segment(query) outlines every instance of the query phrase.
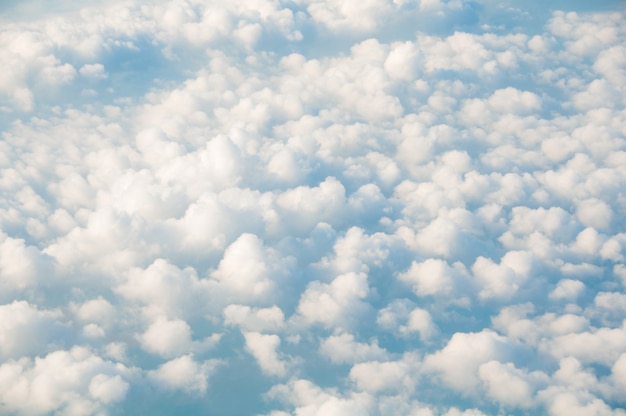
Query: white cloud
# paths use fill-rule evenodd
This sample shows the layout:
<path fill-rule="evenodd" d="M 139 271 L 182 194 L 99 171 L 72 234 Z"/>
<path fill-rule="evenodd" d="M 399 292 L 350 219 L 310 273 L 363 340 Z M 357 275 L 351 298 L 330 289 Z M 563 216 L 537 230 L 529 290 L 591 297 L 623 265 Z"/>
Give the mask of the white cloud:
<path fill-rule="evenodd" d="M 478 295 L 482 298 L 487 299 L 491 298 L 512 297 L 529 277 L 532 270 L 533 262 L 533 257 L 529 253 L 520 251 L 508 251 L 502 258 L 499 265 L 495 263 L 491 260 L 483 257 L 478 257 L 472 267 L 472 271 L 477 279 L 482 285 L 482 289 Z"/>
<path fill-rule="evenodd" d="M 443 349 L 425 357 L 424 362 L 425 369 L 438 375 L 445 386 L 464 393 L 474 393 L 479 385 L 478 371 L 482 364 L 495 360 L 502 362 L 507 362 L 513 357 L 515 346 L 505 338 L 488 329 L 477 333 L 455 333 Z"/>
<path fill-rule="evenodd" d="M 288 273 L 290 259 L 281 259 L 277 253 L 270 249 L 264 247 L 263 243 L 256 235 L 247 233 L 242 235 L 225 249 L 224 255 L 217 268 L 211 275 L 233 300 L 243 300 L 249 302 L 264 302 L 268 299 L 275 298 L 280 289 L 278 285 L 282 277 Z"/>
<path fill-rule="evenodd" d="M 230 304 L 223 310 L 225 324 L 230 325 L 237 325 L 244 329 L 251 331 L 276 331 L 281 329 L 285 325 L 283 312 L 277 305 L 267 308 L 254 308 L 244 305 Z"/>
<path fill-rule="evenodd" d="M 337 414 L 337 415 L 360 414 L 367 413 L 372 406 L 371 399 L 363 396 L 345 397 L 332 390 L 325 390 L 308 380 L 302 379 L 292 379 L 287 383 L 274 386 L 267 394 L 267 397 L 281 400 L 294 408 L 296 413 L 307 415 Z"/>
<path fill-rule="evenodd" d="M 73 304 L 72 306 L 78 319 L 84 322 L 101 324 L 105 326 L 113 326 L 116 315 L 116 309 L 112 304 L 101 296 L 97 298 L 87 301 L 80 305 Z"/>
<path fill-rule="evenodd" d="M 146 269 L 135 268 L 129 271 L 127 280 L 121 283 L 116 290 L 121 296 L 129 301 L 139 303 L 148 315 L 174 317 L 192 315 L 202 313 L 201 307 L 206 299 L 210 299 L 206 282 L 197 277 L 195 270 L 188 268 L 182 270 L 162 259 L 158 259 Z"/>
<path fill-rule="evenodd" d="M 541 346 L 543 350 L 558 358 L 569 357 L 574 357 L 582 362 L 589 363 L 600 363 L 610 367 L 626 349 L 626 331 L 624 327 L 612 328 L 607 327 L 591 331 L 587 331 L 578 333 L 568 333 L 557 336 L 553 340 L 548 340 Z"/>
<path fill-rule="evenodd" d="M 0 328 L 0 353 L 4 359 L 21 357 L 50 349 L 55 342 L 60 342 L 67 334 L 69 329 L 63 321 L 63 316 L 60 310 L 41 310 L 25 301 L 14 301 L 13 303 L 0 306 L 0 320 L 2 324 Z"/>
<path fill-rule="evenodd" d="M 457 0 L 278 1 L 126 0 L 84 2 L 27 0 L 1 5 L 0 61 L 7 64 L 0 82 L 0 273 L 0 412 L 14 414 L 102 414 L 173 411 L 173 405 L 215 413 L 338 414 L 482 415 L 490 412 L 555 414 L 620 414 L 624 387 L 626 250 L 624 104 L 626 26 L 623 11 L 595 12 L 600 5 L 561 4 L 553 13 L 547 5 Z M 249 360 L 255 360 L 261 370 L 249 375 Z M 226 372 L 214 377 L 221 362 Z"/>
<path fill-rule="evenodd" d="M 371 343 L 363 343 L 355 341 L 354 336 L 348 333 L 344 333 L 337 335 L 333 335 L 323 340 L 320 344 L 319 352 L 326 356 L 334 363 L 353 363 L 386 358 L 387 352 L 378 346 L 378 342 L 374 339 Z"/>
<path fill-rule="evenodd" d="M 500 313 L 492 318 L 493 326 L 511 338 L 517 340 L 533 345 L 537 345 L 541 342 L 545 342 L 553 337 L 562 335 L 571 336 L 584 332 L 590 326 L 587 318 L 571 313 L 565 313 L 561 315 L 557 315 L 553 313 L 547 313 L 532 319 L 527 316 L 534 312 L 534 306 L 528 302 L 524 304 L 510 306 L 503 308 Z"/>
<path fill-rule="evenodd" d="M 479 366 L 479 377 L 484 384 L 487 391 L 487 395 L 493 399 L 505 405 L 519 407 L 530 407 L 532 402 L 534 390 L 537 388 L 536 383 L 547 384 L 548 378 L 545 374 L 538 372 L 529 374 L 516 368 L 512 363 L 508 363 L 504 364 L 497 361 L 490 361 Z"/>
<path fill-rule="evenodd" d="M 613 217 L 613 212 L 610 206 L 603 201 L 596 198 L 591 198 L 581 201 L 579 204 L 576 213 L 579 220 L 585 225 L 600 230 L 605 230 L 609 228 Z"/>
<path fill-rule="evenodd" d="M 496 90 L 490 98 L 489 96 L 488 103 L 494 112 L 509 113 L 521 114 L 538 110 L 541 105 L 540 99 L 537 95 L 527 91 L 520 91 L 511 87 L 509 87 L 504 89 Z"/>
<path fill-rule="evenodd" d="M 307 10 L 313 19 L 321 23 L 334 31 L 349 30 L 372 31 L 377 27 L 378 23 L 377 18 L 385 15 L 389 13 L 392 6 L 388 0 L 369 0 L 364 3 L 359 3 L 351 0 L 346 2 L 332 0 L 327 2 L 316 0 L 311 1 L 301 1 L 301 3 L 307 4 Z"/>
<path fill-rule="evenodd" d="M 256 332 L 243 332 L 247 350 L 252 354 L 257 361 L 263 372 L 269 375 L 284 377 L 287 373 L 287 363 L 279 355 L 277 350 L 280 345 L 281 341 L 279 336 L 274 334 L 269 335 Z"/>
<path fill-rule="evenodd" d="M 168 358 L 179 356 L 189 352 L 191 345 L 191 330 L 188 324 L 182 320 L 172 320 L 158 319 L 152 323 L 140 337 L 139 340 L 145 350 Z"/>
<path fill-rule="evenodd" d="M 327 327 L 348 328 L 356 323 L 367 310 L 367 304 L 362 300 L 369 294 L 369 287 L 367 281 L 367 274 L 351 272 L 337 276 L 331 283 L 322 283 L 318 281 L 311 283 L 302 295 L 298 307 L 298 312 L 305 322 L 310 324 L 319 323 Z"/>
<path fill-rule="evenodd" d="M 202 362 L 198 362 L 190 355 L 183 355 L 183 356 L 173 359 L 163 364 L 155 370 L 148 371 L 148 377 L 158 386 L 167 390 L 181 390 L 190 394 L 205 394 L 209 386 L 208 379 L 216 370 L 221 363 L 216 360 L 209 360 Z"/>
<path fill-rule="evenodd" d="M 550 292 L 549 297 L 552 299 L 557 299 L 574 300 L 583 292 L 585 288 L 585 284 L 579 280 L 565 279 L 561 279 L 558 283 L 554 290 Z"/>
<path fill-rule="evenodd" d="M 43 414 L 58 412 L 69 414 L 82 414 L 106 412 L 108 407 L 123 400 L 127 395 L 135 370 L 113 362 L 104 360 L 87 349 L 79 346 L 67 351 L 63 350 L 56 351 L 35 360 L 25 359 L 7 361 L 0 365 L 0 388 L 2 399 L 1 409 L 10 413 Z"/>
<path fill-rule="evenodd" d="M 431 258 L 419 263 L 414 261 L 409 269 L 398 276 L 399 279 L 411 285 L 415 293 L 419 296 L 423 296 L 441 294 L 448 294 L 453 290 L 457 283 L 455 281 L 463 278 L 466 272 L 464 266 L 460 263 L 455 263 L 452 267 L 445 261 Z"/>
<path fill-rule="evenodd" d="M 3 290 L 9 293 L 19 292 L 36 285 L 45 275 L 49 276 L 54 274 L 51 259 L 43 253 L 36 247 L 27 245 L 23 239 L 16 239 L 0 233 L 0 273 L 2 277 L 0 284 Z"/>
<path fill-rule="evenodd" d="M 377 324 L 382 328 L 386 330 L 392 331 L 404 337 L 410 337 L 417 333 L 423 342 L 429 341 L 437 332 L 437 326 L 433 323 L 431 314 L 427 310 L 417 307 L 410 301 L 406 299 L 396 299 L 387 306 L 379 310 L 377 316 Z"/>
<path fill-rule="evenodd" d="M 419 362 L 418 358 L 411 354 L 407 354 L 397 361 L 371 361 L 355 364 L 350 371 L 350 378 L 356 385 L 359 389 L 370 392 L 412 390 L 417 382 L 416 378 L 416 374 L 418 374 Z"/>

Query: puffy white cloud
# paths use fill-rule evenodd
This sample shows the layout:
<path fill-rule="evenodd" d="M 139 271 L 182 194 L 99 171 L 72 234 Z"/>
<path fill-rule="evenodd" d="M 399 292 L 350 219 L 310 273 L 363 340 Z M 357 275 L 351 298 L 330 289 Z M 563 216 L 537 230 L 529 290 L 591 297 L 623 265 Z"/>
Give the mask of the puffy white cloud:
<path fill-rule="evenodd" d="M 387 357 L 387 351 L 379 347 L 376 338 L 370 343 L 363 343 L 355 341 L 354 336 L 348 333 L 343 333 L 338 335 L 333 335 L 323 340 L 320 345 L 319 352 L 326 356 L 334 363 L 353 363 L 378 359 L 383 359 Z"/>
<path fill-rule="evenodd" d="M 537 95 L 527 91 L 520 91 L 509 86 L 508 88 L 496 90 L 488 99 L 488 104 L 494 112 L 521 114 L 538 110 L 541 105 L 540 99 Z"/>
<path fill-rule="evenodd" d="M 487 395 L 493 399 L 507 406 L 522 407 L 532 407 L 533 392 L 537 387 L 537 383 L 548 384 L 548 378 L 545 374 L 538 372 L 529 374 L 516 368 L 512 363 L 508 363 L 504 364 L 497 361 L 490 361 L 479 366 L 479 377 L 484 384 L 487 391 Z"/>
<path fill-rule="evenodd" d="M 603 201 L 595 198 L 591 198 L 581 201 L 579 204 L 576 213 L 579 220 L 585 225 L 600 230 L 605 230 L 609 228 L 613 217 L 613 212 L 610 206 Z"/>
<path fill-rule="evenodd" d="M 376 392 L 388 390 L 395 391 L 402 390 L 406 390 L 410 391 L 415 388 L 417 371 L 420 363 L 418 357 L 411 354 L 407 354 L 397 361 L 371 361 L 355 364 L 350 371 L 350 378 L 356 385 L 359 389 L 370 392 Z"/>
<path fill-rule="evenodd" d="M 482 364 L 495 360 L 501 362 L 508 362 L 514 355 L 515 345 L 505 338 L 490 330 L 485 330 L 477 333 L 455 333 L 444 348 L 432 354 L 426 356 L 424 360 L 424 368 L 438 375 L 445 386 L 464 393 L 474 393 L 479 385 L 479 369 Z"/>
<path fill-rule="evenodd" d="M 423 296 L 441 294 L 449 294 L 455 288 L 458 283 L 456 281 L 464 278 L 467 272 L 461 263 L 456 263 L 451 267 L 446 261 L 432 258 L 419 263 L 414 261 L 409 269 L 405 272 L 398 275 L 399 279 L 411 285 L 415 293 L 419 296 Z"/>
<path fill-rule="evenodd" d="M 558 283 L 554 290 L 553 289 L 548 296 L 552 299 L 557 299 L 574 300 L 583 292 L 585 288 L 585 284 L 579 280 L 565 279 L 561 279 Z"/>
<path fill-rule="evenodd" d="M 47 310 L 41 310 L 25 301 L 14 301 L 13 303 L 0 306 L 0 316 L 2 324 L 0 328 L 0 353 L 4 359 L 21 357 L 51 349 L 55 343 L 61 342 L 68 334 L 68 325 L 64 322 L 62 313 L 59 309 Z"/>
<path fill-rule="evenodd" d="M 267 295 L 272 288 L 271 286 L 273 282 L 269 279 L 267 267 L 264 260 L 264 256 L 262 252 L 262 243 L 257 236 L 250 234 L 245 234 L 241 236 L 227 248 L 217 270 L 214 274 L 215 278 L 227 287 L 235 292 L 241 293 L 245 296 L 260 296 Z"/>
<path fill-rule="evenodd" d="M 622 393 L 626 388 L 626 354 L 622 354 L 616 361 L 612 367 L 612 376 L 614 381 Z"/>
<path fill-rule="evenodd" d="M 273 334 L 269 335 L 256 332 L 244 332 L 244 337 L 247 350 L 252 354 L 257 361 L 263 372 L 269 375 L 278 376 L 285 376 L 287 373 L 287 363 L 281 359 L 277 350 L 281 342 L 280 336 Z"/>
<path fill-rule="evenodd" d="M 244 305 L 231 304 L 226 307 L 223 312 L 224 316 L 224 322 L 228 325 L 237 325 L 244 329 L 252 331 L 276 331 L 282 329 L 285 323 L 285 319 L 283 311 L 277 305 L 267 308 L 254 308 Z"/>
<path fill-rule="evenodd" d="M 44 254 L 36 247 L 27 245 L 23 239 L 12 238 L 4 234 L 0 233 L 0 273 L 2 277 L 0 284 L 5 293 L 13 293 L 22 291 L 37 284 L 37 283 L 53 276 L 54 272 L 52 259 Z"/>
<path fill-rule="evenodd" d="M 108 407 L 125 399 L 132 379 L 136 378 L 136 370 L 110 361 L 106 361 L 86 348 L 74 347 L 70 350 L 59 350 L 34 360 L 24 359 L 7 361 L 0 365 L 0 389 L 2 397 L 1 409 L 7 412 L 25 414 L 46 414 L 57 412 L 68 414 L 86 414 L 105 413 Z"/>
<path fill-rule="evenodd" d="M 512 297 L 528 278 L 532 270 L 533 262 L 533 258 L 531 254 L 521 251 L 508 251 L 502 258 L 499 264 L 494 263 L 492 260 L 482 257 L 477 258 L 472 268 L 474 275 L 482 286 L 479 296 L 486 299 L 491 298 Z"/>
<path fill-rule="evenodd" d="M 433 322 L 431 314 L 427 310 L 417 307 L 411 302 L 405 299 L 396 299 L 386 307 L 379 310 L 377 317 L 377 322 L 379 326 L 387 330 L 393 331 L 406 337 L 410 336 L 418 332 L 421 341 L 429 341 L 432 336 L 436 334 L 437 328 Z"/>
<path fill-rule="evenodd" d="M 163 364 L 156 369 L 148 372 L 148 377 L 158 386 L 167 390 L 181 390 L 187 393 L 200 395 L 205 394 L 209 386 L 208 378 L 216 372 L 216 368 L 220 366 L 221 362 L 217 360 L 209 360 L 202 362 L 198 362 L 190 355 L 183 355 L 183 356 L 173 359 Z"/>
<path fill-rule="evenodd" d="M 389 13 L 394 5 L 387 0 L 369 0 L 364 3 L 360 3 L 353 1 L 342 2 L 334 0 L 326 1 L 313 0 L 300 2 L 307 5 L 307 10 L 313 19 L 323 24 L 333 31 L 354 29 L 362 31 L 371 31 L 375 29 L 379 21 L 376 19 Z"/>
<path fill-rule="evenodd" d="M 172 320 L 158 319 L 152 323 L 140 337 L 139 340 L 145 350 L 166 357 L 176 357 L 188 353 L 191 345 L 191 330 L 188 324 L 182 320 Z"/>
<path fill-rule="evenodd" d="M 619 414 L 623 401 L 626 232 L 624 228 L 626 169 L 624 106 L 624 13 L 611 13 L 550 11 L 543 5 L 447 0 L 404 1 L 266 0 L 217 2 L 201 0 L 84 2 L 27 0 L 1 5 L 0 60 L 7 66 L 0 81 L 0 318 L 0 412 L 14 414 L 106 414 L 148 411 L 147 404 L 167 413 L 177 403 L 215 413 L 344 414 L 478 415 L 492 412 L 564 414 Z M 208 385 L 221 362 L 229 367 L 212 394 Z M 262 372 L 249 378 L 247 363 L 254 359 Z M 221 392 L 237 390 L 237 400 Z M 574 3 L 558 7 L 583 10 Z"/>
<path fill-rule="evenodd" d="M 86 64 L 81 67 L 79 71 L 80 75 L 89 78 L 102 79 L 106 79 L 108 76 L 103 65 L 98 63 L 99 64 Z"/>
<path fill-rule="evenodd" d="M 352 227 L 346 231 L 345 236 L 338 238 L 333 247 L 333 256 L 325 257 L 320 261 L 320 266 L 329 266 L 334 270 L 341 273 L 356 272 L 368 272 L 371 267 L 382 266 L 389 256 L 394 244 L 394 240 L 384 233 L 375 233 L 372 235 L 366 235 L 363 229 L 356 227 Z"/>
<path fill-rule="evenodd" d="M 289 259 L 280 259 L 278 254 L 264 246 L 262 241 L 255 235 L 246 233 L 242 235 L 230 245 L 226 249 L 218 268 L 211 274 L 233 300 L 239 300 L 262 302 L 275 296 L 279 289 L 278 285 L 282 277 L 286 275 L 289 267 Z"/>
<path fill-rule="evenodd" d="M 371 399 L 363 396 L 345 397 L 332 390 L 325 390 L 308 380 L 302 379 L 292 379 L 287 383 L 274 386 L 267 394 L 268 397 L 278 399 L 288 404 L 295 409 L 296 414 L 311 415 L 335 414 L 340 415 L 367 413 L 372 406 Z"/>
<path fill-rule="evenodd" d="M 136 268 L 129 271 L 127 280 L 123 282 L 115 289 L 121 296 L 129 301 L 138 303 L 148 315 L 174 317 L 192 315 L 202 313 L 201 307 L 206 305 L 206 300 L 211 299 L 205 280 L 200 280 L 193 269 L 187 268 L 182 270 L 162 259 L 158 259 L 145 269 Z"/>
<path fill-rule="evenodd" d="M 626 349 L 626 331 L 624 327 L 626 322 L 621 327 L 615 328 L 603 328 L 577 333 L 568 333 L 554 337 L 554 339 L 547 340 L 542 344 L 542 349 L 558 358 L 567 357 L 574 357 L 585 363 L 600 363 L 610 367 Z"/>
<path fill-rule="evenodd" d="M 494 316 L 492 320 L 494 327 L 504 333 L 509 337 L 533 345 L 549 340 L 553 337 L 563 335 L 568 336 L 581 333 L 590 327 L 589 322 L 585 317 L 572 313 L 565 313 L 561 315 L 557 315 L 553 313 L 547 313 L 532 319 L 527 316 L 534 312 L 534 306 L 529 303 L 517 305 L 503 308 L 498 315 Z"/>
<path fill-rule="evenodd" d="M 298 307 L 298 315 L 308 324 L 320 323 L 326 327 L 347 328 L 357 323 L 363 314 L 367 312 L 369 306 L 362 300 L 369 294 L 369 287 L 366 274 L 350 272 L 336 277 L 329 283 L 314 282 L 309 285 L 302 295 Z"/>

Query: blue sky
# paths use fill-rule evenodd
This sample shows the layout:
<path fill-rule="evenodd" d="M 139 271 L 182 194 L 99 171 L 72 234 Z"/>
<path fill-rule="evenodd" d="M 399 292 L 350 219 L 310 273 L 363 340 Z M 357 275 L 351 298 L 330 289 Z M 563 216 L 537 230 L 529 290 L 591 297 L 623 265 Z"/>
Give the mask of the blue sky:
<path fill-rule="evenodd" d="M 132 415 L 136 414 L 285 415 L 624 415 L 626 391 L 626 138 L 626 19 L 623 2 L 511 2 L 456 0 L 270 0 L 217 2 L 201 0 L 8 2 L 0 7 L 0 191 L 0 413 L 24 415 Z"/>

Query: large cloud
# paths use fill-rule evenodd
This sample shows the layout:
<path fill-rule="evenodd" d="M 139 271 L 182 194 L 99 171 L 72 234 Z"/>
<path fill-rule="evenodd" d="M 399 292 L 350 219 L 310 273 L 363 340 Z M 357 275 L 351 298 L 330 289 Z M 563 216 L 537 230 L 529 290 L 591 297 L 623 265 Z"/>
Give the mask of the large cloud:
<path fill-rule="evenodd" d="M 0 408 L 8 414 L 97 414 L 172 413 L 177 405 L 191 413 L 338 415 L 622 414 L 625 381 L 626 241 L 625 16 L 614 4 L 580 6 L 558 2 L 553 13 L 544 4 L 461 0 L 390 1 L 272 0 L 218 2 L 207 0 L 81 2 L 28 0 L 1 4 L 0 60 L 6 64 L 0 85 Z"/>

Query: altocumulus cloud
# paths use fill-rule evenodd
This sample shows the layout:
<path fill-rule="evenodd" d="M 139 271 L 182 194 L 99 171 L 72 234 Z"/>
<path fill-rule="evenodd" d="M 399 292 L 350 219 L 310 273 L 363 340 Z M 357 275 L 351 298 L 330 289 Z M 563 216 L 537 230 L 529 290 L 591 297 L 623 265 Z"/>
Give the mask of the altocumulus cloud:
<path fill-rule="evenodd" d="M 375 415 L 625 415 L 626 375 L 626 13 L 621 2 L 555 2 L 551 5 L 473 0 L 237 0 L 222 2 L 208 0 L 55 2 L 7 1 L 0 8 L 0 369 L 0 413 L 24 415 L 152 414 Z"/>

